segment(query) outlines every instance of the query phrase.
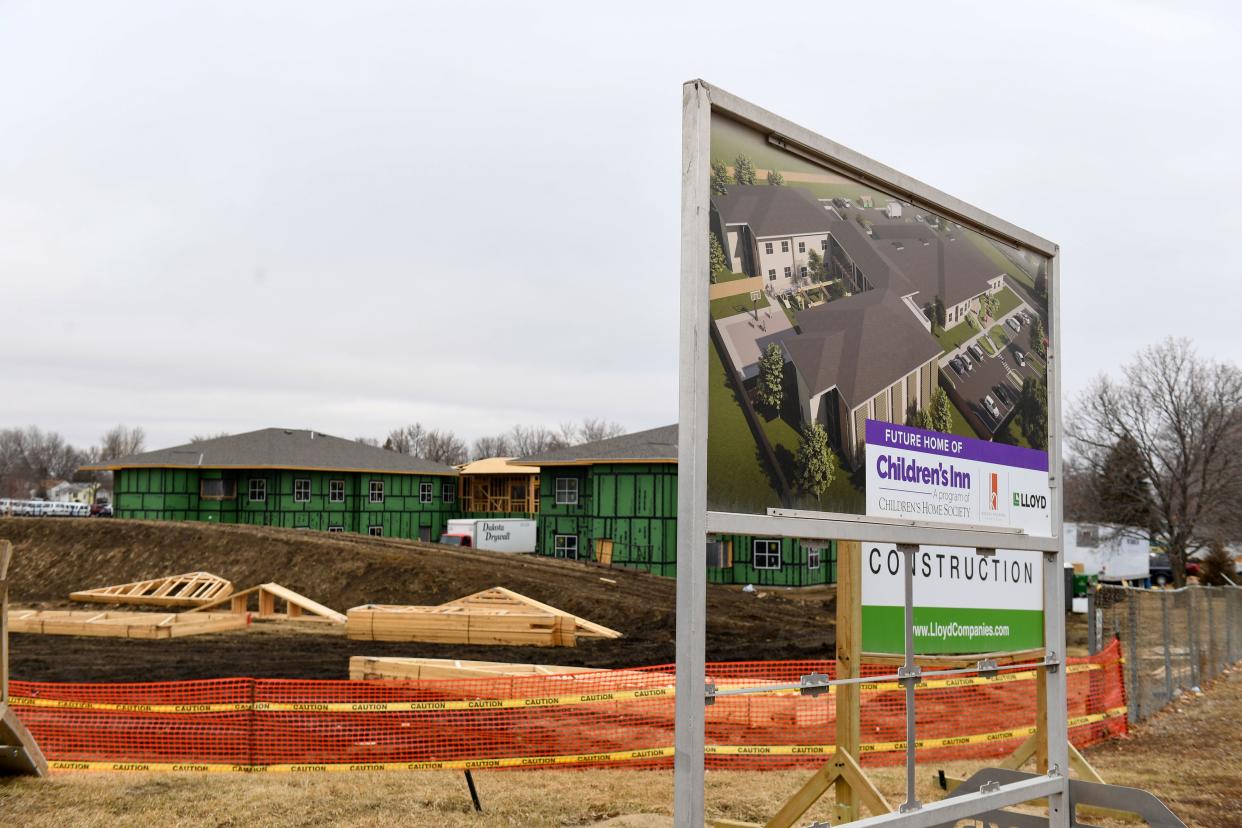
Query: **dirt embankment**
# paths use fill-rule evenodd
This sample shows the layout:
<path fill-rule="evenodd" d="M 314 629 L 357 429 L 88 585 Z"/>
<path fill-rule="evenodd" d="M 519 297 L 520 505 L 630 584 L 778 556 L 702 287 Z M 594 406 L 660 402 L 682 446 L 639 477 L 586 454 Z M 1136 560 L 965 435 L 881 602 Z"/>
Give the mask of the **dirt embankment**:
<path fill-rule="evenodd" d="M 12 644 L 12 671 L 16 679 L 71 681 L 135 681 L 246 675 L 297 678 L 344 678 L 349 655 L 396 655 L 565 664 L 598 667 L 626 667 L 674 661 L 675 581 L 646 574 L 533 556 L 515 556 L 391 539 L 250 527 L 94 519 L 0 518 L 0 537 L 14 541 L 10 602 L 16 606 L 68 607 L 71 591 L 198 570 L 208 571 L 233 581 L 237 590 L 272 580 L 340 611 L 366 603 L 437 604 L 493 586 L 503 586 L 623 632 L 623 639 L 581 642 L 577 648 L 483 647 L 348 641 L 339 632 L 306 625 L 264 625 L 250 632 L 153 642 L 14 634 Z M 708 588 L 707 657 L 715 661 L 830 658 L 834 641 L 832 598 L 791 600 L 773 594 L 760 598 L 732 588 Z"/>

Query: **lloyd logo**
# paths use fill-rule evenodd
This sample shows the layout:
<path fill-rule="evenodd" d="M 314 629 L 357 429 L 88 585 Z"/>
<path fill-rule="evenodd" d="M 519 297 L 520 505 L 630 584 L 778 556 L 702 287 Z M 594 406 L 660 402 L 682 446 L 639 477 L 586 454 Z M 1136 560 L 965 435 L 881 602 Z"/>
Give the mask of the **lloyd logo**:
<path fill-rule="evenodd" d="M 1043 509 L 1047 508 L 1047 497 L 1044 495 L 1037 495 L 1015 492 L 1012 498 L 1014 506 L 1026 508 Z"/>
<path fill-rule="evenodd" d="M 999 489 L 999 477 L 996 472 L 990 473 L 989 488 L 989 509 L 994 512 L 1000 510 Z"/>

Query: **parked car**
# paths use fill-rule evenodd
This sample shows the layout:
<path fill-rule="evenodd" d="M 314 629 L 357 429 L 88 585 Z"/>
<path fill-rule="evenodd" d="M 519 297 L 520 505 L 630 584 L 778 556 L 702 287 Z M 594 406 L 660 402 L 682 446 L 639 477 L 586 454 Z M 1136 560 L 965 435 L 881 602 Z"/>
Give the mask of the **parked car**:
<path fill-rule="evenodd" d="M 1012 329 L 1016 332 L 1021 331 L 1021 323 L 1016 315 L 1010 317 L 1006 320 L 1006 324 Z"/>
<path fill-rule="evenodd" d="M 983 401 L 986 408 L 991 415 L 998 420 L 1000 419 L 1000 412 L 993 397 L 989 394 L 984 396 Z"/>
<path fill-rule="evenodd" d="M 964 376 L 965 370 L 962 361 L 959 357 L 953 357 L 949 363 L 952 368 L 957 374 L 960 377 Z"/>
<path fill-rule="evenodd" d="M 1027 310 L 1024 309 L 1019 312 L 1024 322 L 1029 325 L 1032 324 L 1032 318 L 1030 314 Z"/>
<path fill-rule="evenodd" d="M 984 358 L 984 353 L 980 346 L 972 343 L 968 348 L 969 351 L 981 365 Z"/>
<path fill-rule="evenodd" d="M 1026 366 L 1026 362 L 1024 353 L 1020 350 L 1015 349 L 1014 353 L 1014 357 L 1019 366 L 1024 367 Z"/>
<path fill-rule="evenodd" d="M 998 385 L 993 386 L 993 391 L 1002 404 L 1008 405 L 1011 401 L 1009 391 L 1002 385 L 998 384 Z"/>

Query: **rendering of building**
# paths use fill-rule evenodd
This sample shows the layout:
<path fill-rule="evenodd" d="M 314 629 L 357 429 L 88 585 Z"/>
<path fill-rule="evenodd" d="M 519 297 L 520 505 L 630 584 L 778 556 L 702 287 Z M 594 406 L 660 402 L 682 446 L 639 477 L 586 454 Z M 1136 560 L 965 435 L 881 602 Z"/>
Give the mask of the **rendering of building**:
<path fill-rule="evenodd" d="M 312 431 L 271 428 L 112 459 L 83 469 L 114 472 L 114 510 L 118 518 L 205 521 L 357 533 L 426 540 L 438 539 L 448 519 L 459 515 L 457 468 Z"/>
<path fill-rule="evenodd" d="M 789 186 L 730 186 L 727 194 L 712 197 L 711 225 L 722 244 L 731 271 L 764 280 L 769 298 L 790 308 L 790 314 L 770 313 L 757 325 L 718 318 L 717 325 L 734 370 L 745 379 L 755 376 L 757 355 L 772 342 L 778 343 L 795 368 L 803 423 L 822 422 L 845 462 L 852 467 L 861 462 L 865 421 L 871 419 L 907 424 L 917 410 L 926 409 L 940 381 L 940 367 L 947 358 L 944 345 L 933 335 L 933 318 L 942 305 L 945 329 L 961 324 L 982 299 L 1004 289 L 1004 271 L 956 228 L 934 216 L 910 211 L 894 200 L 880 208 L 853 207 L 844 199 L 818 199 L 807 190 Z M 817 277 L 824 286 L 811 301 L 803 295 Z M 817 275 L 812 251 L 823 261 Z"/>
<path fill-rule="evenodd" d="M 677 526 L 677 426 L 673 425 L 521 458 L 514 462 L 540 467 L 539 553 L 553 557 L 587 560 L 615 566 L 639 569 L 673 578 L 676 574 Z M 708 578 L 713 583 L 779 586 L 807 586 L 835 582 L 835 549 L 810 549 L 796 539 L 729 535 L 711 538 L 708 547 Z"/>

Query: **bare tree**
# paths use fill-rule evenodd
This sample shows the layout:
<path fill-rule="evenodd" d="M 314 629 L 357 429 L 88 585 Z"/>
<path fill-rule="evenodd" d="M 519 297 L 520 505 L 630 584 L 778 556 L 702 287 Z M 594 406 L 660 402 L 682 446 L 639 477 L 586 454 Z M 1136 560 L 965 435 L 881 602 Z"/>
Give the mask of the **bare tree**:
<path fill-rule="evenodd" d="M 396 428 L 390 431 L 384 443 L 384 448 L 403 454 L 415 456 L 425 456 L 425 443 L 428 433 L 421 423 L 413 423 L 405 426 Z"/>
<path fill-rule="evenodd" d="M 516 425 L 508 433 L 507 437 L 510 446 L 515 456 L 527 456 L 567 446 L 568 442 L 564 440 L 563 436 L 543 426 L 536 426 L 532 427 Z"/>
<path fill-rule="evenodd" d="M 380 442 L 377 438 L 362 436 L 354 437 L 354 442 L 364 445 L 375 447 L 380 447 Z"/>
<path fill-rule="evenodd" d="M 46 483 L 52 480 L 72 478 L 85 459 L 85 454 L 71 445 L 57 432 L 45 432 L 34 425 L 23 429 L 7 429 L 0 432 L 0 491 L 11 497 L 26 497 L 32 489 L 37 497 L 46 497 Z"/>
<path fill-rule="evenodd" d="M 471 451 L 471 458 L 477 460 L 492 457 L 505 457 L 511 455 L 508 439 L 506 435 L 500 435 L 480 437 L 474 441 Z"/>
<path fill-rule="evenodd" d="M 229 432 L 216 432 L 191 435 L 189 443 L 199 443 L 211 440 L 223 438 L 231 436 Z"/>
<path fill-rule="evenodd" d="M 145 449 L 145 430 L 140 426 L 128 427 L 122 424 L 110 429 L 101 436 L 97 451 L 99 460 L 110 460 L 141 452 Z"/>
<path fill-rule="evenodd" d="M 1128 493 L 1136 500 L 1151 499 L 1150 538 L 1167 550 L 1176 586 L 1184 583 L 1186 557 L 1206 543 L 1209 533 L 1237 520 L 1231 512 L 1242 489 L 1242 374 L 1235 365 L 1200 358 L 1186 339 L 1171 339 L 1142 351 L 1134 362 L 1124 367 L 1121 382 L 1100 376 L 1078 402 L 1070 421 L 1069 436 L 1076 451 L 1098 477 L 1116 456 L 1116 447 L 1124 444 L 1141 472 L 1127 476 L 1146 490 Z"/>
<path fill-rule="evenodd" d="M 578 437 L 581 442 L 589 443 L 620 436 L 626 433 L 625 428 L 618 423 L 602 418 L 585 418 L 578 429 Z"/>
<path fill-rule="evenodd" d="M 425 459 L 443 463 L 447 465 L 459 465 L 466 462 L 468 458 L 468 450 L 465 442 L 449 431 L 432 430 L 427 432 L 419 456 Z"/>

